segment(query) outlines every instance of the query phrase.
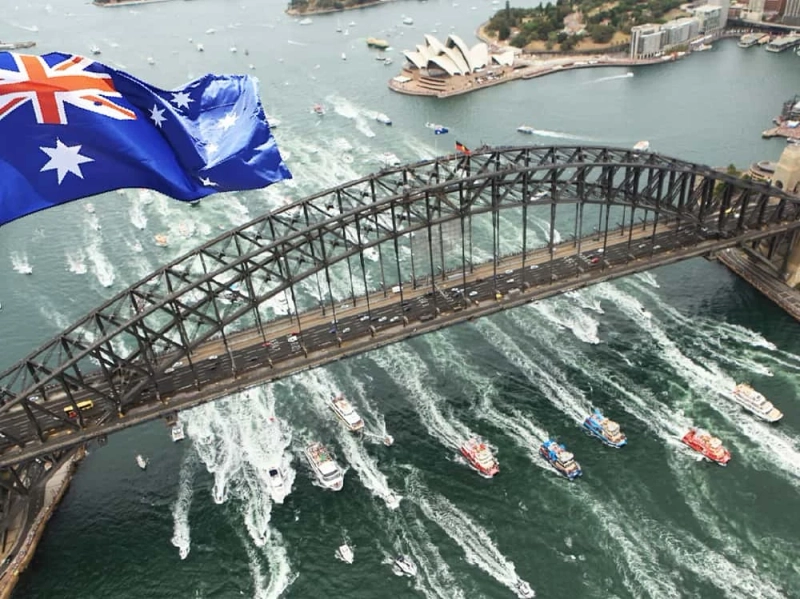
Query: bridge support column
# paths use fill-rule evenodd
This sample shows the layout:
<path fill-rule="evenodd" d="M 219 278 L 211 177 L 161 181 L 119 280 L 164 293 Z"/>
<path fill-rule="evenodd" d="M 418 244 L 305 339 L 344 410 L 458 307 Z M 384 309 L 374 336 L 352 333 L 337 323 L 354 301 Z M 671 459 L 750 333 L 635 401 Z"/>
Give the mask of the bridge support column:
<path fill-rule="evenodd" d="M 786 263 L 785 276 L 785 281 L 787 285 L 794 288 L 800 284 L 800 236 L 795 236 L 795 240 L 793 245 L 789 250 L 788 258 Z"/>

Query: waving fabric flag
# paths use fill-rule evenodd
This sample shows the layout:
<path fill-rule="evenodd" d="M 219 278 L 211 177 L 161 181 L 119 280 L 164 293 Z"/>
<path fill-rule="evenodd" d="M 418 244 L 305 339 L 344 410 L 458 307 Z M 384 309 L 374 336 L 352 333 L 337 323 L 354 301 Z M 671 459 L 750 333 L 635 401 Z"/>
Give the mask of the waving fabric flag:
<path fill-rule="evenodd" d="M 136 187 L 153 189 L 179 200 L 193 201 L 217 192 L 260 188 L 291 177 L 272 136 L 257 91 L 256 80 L 245 75 L 207 75 L 179 89 L 165 92 L 130 75 L 84 57 L 59 53 L 34 56 L 0 52 L 0 224 L 52 206 L 114 189 Z"/>
<path fill-rule="evenodd" d="M 467 155 L 471 155 L 471 151 L 463 144 L 457 141 L 455 143 L 455 148 L 457 151 Z"/>

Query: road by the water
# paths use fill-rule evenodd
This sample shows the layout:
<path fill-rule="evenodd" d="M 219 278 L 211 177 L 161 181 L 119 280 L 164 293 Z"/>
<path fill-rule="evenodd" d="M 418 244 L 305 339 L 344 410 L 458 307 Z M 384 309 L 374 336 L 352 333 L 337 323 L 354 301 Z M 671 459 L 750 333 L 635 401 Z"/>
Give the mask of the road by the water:
<path fill-rule="evenodd" d="M 161 422 L 118 433 L 87 457 L 14 594 L 15 598 L 259 597 L 348 597 L 511 598 L 517 578 L 529 581 L 539 597 L 634 598 L 800 597 L 796 556 L 800 554 L 800 346 L 797 323 L 717 263 L 696 259 L 516 309 L 383 349 L 183 414 L 189 439 L 174 445 Z M 376 170 L 385 151 L 409 162 L 452 151 L 456 140 L 470 147 L 524 142 L 629 146 L 647 138 L 655 151 L 719 167 L 779 157 L 783 142 L 759 138 L 785 101 L 800 89 L 798 56 L 740 49 L 730 40 L 680 62 L 639 69 L 580 70 L 501 86 L 443 101 L 392 94 L 385 83 L 399 71 L 402 49 L 411 49 L 435 28 L 441 40 L 452 29 L 471 45 L 474 31 L 496 8 L 488 2 L 397 2 L 359 11 L 315 17 L 306 27 L 283 14 L 284 4 L 199 0 L 107 9 L 64 0 L 7 7 L 0 15 L 2 39 L 36 39 L 38 51 L 86 52 L 97 43 L 102 60 L 169 89 L 207 72 L 249 72 L 259 77 L 267 113 L 281 122 L 274 132 L 295 180 L 258 191 L 205 200 L 195 209 L 140 189 L 114 193 L 43 212 L 0 228 L 0 365 L 9 366 L 92 307 L 205 240 L 261 212 Z M 341 493 L 315 487 L 301 450 L 314 439 L 327 443 L 347 470 Z M 786 413 L 776 427 L 756 422 L 722 394 L 738 381 L 749 381 Z M 692 424 L 708 427 L 722 438 L 734 455 L 726 469 L 697 460 L 676 438 Z M 481 478 L 458 456 L 458 443 L 480 433 L 496 448 L 501 471 L 492 481 Z M 573 484 L 558 476 L 537 456 L 538 444 L 552 435 L 573 450 L 585 473 Z M 630 443 L 619 451 L 584 435 L 579 423 L 594 405 L 619 422 Z M 345 432 L 324 402 L 332 391 L 344 391 L 362 415 L 369 435 L 361 442 Z M 283 505 L 272 505 L 267 491 L 268 465 L 283 461 L 293 489 Z M 389 556 L 409 553 L 420 568 L 415 579 L 393 576 Z M 386 67 L 364 43 L 367 36 L 389 38 L 394 65 Z M 352 566 L 334 559 L 334 551 L 345 540 L 355 548 Z M 449 126 L 450 135 L 434 136 L 426 121 Z M 310 280 L 305 305 L 312 305 L 319 288 Z M 133 460 L 138 452 L 151 459 L 144 473 Z M 522 123 L 539 132 L 530 138 L 515 132 Z M 317 101 L 329 109 L 322 119 L 310 111 Z M 392 128 L 374 121 L 377 112 L 391 116 Z M 157 248 L 153 235 L 164 233 L 170 245 Z M 379 442 L 386 431 L 395 437 L 391 448 Z"/>

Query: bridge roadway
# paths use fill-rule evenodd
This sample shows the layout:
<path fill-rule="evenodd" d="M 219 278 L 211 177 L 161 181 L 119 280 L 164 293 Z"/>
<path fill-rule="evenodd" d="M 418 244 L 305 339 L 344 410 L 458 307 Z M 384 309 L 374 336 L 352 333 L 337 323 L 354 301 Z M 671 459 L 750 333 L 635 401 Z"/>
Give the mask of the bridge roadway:
<path fill-rule="evenodd" d="M 267 342 L 255 328 L 228 336 L 229 354 L 220 339 L 206 341 L 191 354 L 194 373 L 187 358 L 173 358 L 176 363 L 157 379 L 161 402 L 152 388 L 144 389 L 139 400 L 120 416 L 98 401 L 92 410 L 83 413 L 87 427 L 79 431 L 65 427 L 48 431 L 46 443 L 40 443 L 32 425 L 21 408 L 9 413 L 0 421 L 0 467 L 7 466 L 210 401 L 254 386 L 420 334 L 606 280 L 693 257 L 746 241 L 747 235 L 728 240 L 705 236 L 701 227 L 667 223 L 657 227 L 636 225 L 631 236 L 626 227 L 609 232 L 605 249 L 603 235 L 564 242 L 555 246 L 552 261 L 547 246 L 529 252 L 524 261 L 521 253 L 477 266 L 470 272 L 449 272 L 446 279 L 412 289 L 406 282 L 401 293 L 381 290 L 370 294 L 368 310 L 365 296 L 356 303 L 340 300 L 334 324 L 330 309 L 301 313 L 299 327 L 296 318 L 283 317 L 265 324 Z M 70 404 L 64 395 L 50 394 L 45 407 L 59 414 Z M 25 447 L 20 450 L 10 439 L 24 440 Z M 76 400 L 91 398 L 85 393 L 76 393 Z M 757 238 L 759 231 L 749 233 Z"/>

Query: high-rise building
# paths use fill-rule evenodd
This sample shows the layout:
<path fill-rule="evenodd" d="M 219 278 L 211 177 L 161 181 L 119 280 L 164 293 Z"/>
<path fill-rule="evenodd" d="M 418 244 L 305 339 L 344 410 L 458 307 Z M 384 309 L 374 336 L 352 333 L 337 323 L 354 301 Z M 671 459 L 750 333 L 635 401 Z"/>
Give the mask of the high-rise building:
<path fill-rule="evenodd" d="M 787 0 L 783 13 L 784 20 L 795 21 L 800 20 L 800 0 Z"/>
<path fill-rule="evenodd" d="M 720 17 L 719 25 L 719 29 L 724 29 L 727 23 L 729 8 L 730 10 L 730 0 L 709 0 L 708 5 L 711 6 L 719 6 L 721 10 Z"/>
<path fill-rule="evenodd" d="M 700 23 L 700 33 L 709 34 L 721 29 L 722 15 L 722 10 L 720 6 L 706 5 L 695 9 L 694 15 Z M 800 0 L 795 1 L 800 2 Z"/>
<path fill-rule="evenodd" d="M 661 30 L 660 25 L 654 24 L 643 25 L 632 27 L 631 32 L 630 57 L 634 59 L 641 58 L 650 58 L 655 56 L 662 51 L 667 32 Z"/>

